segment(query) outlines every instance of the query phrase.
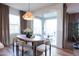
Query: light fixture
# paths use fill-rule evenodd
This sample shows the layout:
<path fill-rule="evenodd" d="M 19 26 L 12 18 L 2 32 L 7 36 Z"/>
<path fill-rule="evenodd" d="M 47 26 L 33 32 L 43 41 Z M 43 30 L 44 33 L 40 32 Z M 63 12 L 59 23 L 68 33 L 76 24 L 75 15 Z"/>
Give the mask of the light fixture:
<path fill-rule="evenodd" d="M 28 3 L 28 11 L 26 11 L 26 13 L 22 16 L 24 20 L 33 20 L 33 15 L 30 9 L 30 3 Z"/>

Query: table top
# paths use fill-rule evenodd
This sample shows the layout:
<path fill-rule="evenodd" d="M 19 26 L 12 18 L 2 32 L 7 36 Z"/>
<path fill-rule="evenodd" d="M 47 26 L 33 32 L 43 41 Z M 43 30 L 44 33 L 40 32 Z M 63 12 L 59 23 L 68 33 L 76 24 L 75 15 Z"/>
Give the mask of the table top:
<path fill-rule="evenodd" d="M 39 36 L 35 36 L 35 38 L 27 38 L 26 35 L 18 35 L 15 37 L 24 41 L 34 42 L 37 41 L 44 41 L 45 39 Z"/>

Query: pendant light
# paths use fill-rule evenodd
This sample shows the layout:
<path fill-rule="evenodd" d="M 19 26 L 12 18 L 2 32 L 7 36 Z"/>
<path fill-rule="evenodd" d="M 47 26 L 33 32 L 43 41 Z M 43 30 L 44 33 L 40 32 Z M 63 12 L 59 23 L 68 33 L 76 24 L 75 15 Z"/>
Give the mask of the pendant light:
<path fill-rule="evenodd" d="M 28 3 L 28 9 L 24 15 L 22 16 L 24 20 L 33 20 L 33 15 L 30 9 L 30 3 Z"/>

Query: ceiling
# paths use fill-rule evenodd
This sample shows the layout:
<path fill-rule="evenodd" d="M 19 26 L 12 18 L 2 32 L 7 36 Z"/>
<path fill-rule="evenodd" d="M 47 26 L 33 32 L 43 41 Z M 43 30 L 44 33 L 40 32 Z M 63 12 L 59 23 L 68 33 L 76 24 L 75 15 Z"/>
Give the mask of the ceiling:
<path fill-rule="evenodd" d="M 28 9 L 28 3 L 4 3 L 7 5 L 11 7 L 15 8 L 19 10 L 27 11 Z M 39 9 L 50 5 L 54 3 L 30 3 L 30 7 L 31 11 L 34 11 Z"/>
<path fill-rule="evenodd" d="M 79 13 L 79 3 L 67 3 L 67 12 L 70 13 Z"/>
<path fill-rule="evenodd" d="M 32 12 L 40 9 L 46 7 L 56 4 L 54 3 L 30 3 L 30 8 Z M 28 3 L 3 3 L 5 4 L 16 9 L 26 11 L 28 10 Z M 79 13 L 79 3 L 67 3 L 67 12 L 70 13 Z"/>

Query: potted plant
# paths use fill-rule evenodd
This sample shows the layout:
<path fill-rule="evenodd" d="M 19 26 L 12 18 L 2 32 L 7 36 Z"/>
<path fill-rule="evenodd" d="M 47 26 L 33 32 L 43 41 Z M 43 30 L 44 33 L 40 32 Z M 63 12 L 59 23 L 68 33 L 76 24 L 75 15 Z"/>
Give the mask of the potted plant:
<path fill-rule="evenodd" d="M 33 34 L 33 32 L 31 28 L 26 28 L 24 31 L 24 32 L 26 35 L 26 37 L 31 38 Z"/>

